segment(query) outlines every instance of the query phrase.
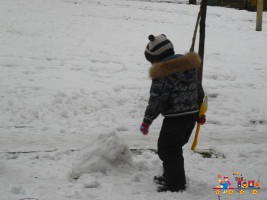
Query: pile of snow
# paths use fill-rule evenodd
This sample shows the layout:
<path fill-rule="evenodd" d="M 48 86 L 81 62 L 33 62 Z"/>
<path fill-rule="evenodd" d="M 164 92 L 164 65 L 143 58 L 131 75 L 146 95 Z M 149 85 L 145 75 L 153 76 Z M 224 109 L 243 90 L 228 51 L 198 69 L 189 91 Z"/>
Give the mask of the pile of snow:
<path fill-rule="evenodd" d="M 72 178 L 79 178 L 83 174 L 88 174 L 98 172 L 107 173 L 107 172 L 122 166 L 132 166 L 132 155 L 127 145 L 122 138 L 119 137 L 116 132 L 112 132 L 108 134 L 101 134 L 94 140 L 89 143 L 87 148 L 81 151 L 75 159 L 73 163 L 72 170 L 72 175 L 71 173 Z"/>

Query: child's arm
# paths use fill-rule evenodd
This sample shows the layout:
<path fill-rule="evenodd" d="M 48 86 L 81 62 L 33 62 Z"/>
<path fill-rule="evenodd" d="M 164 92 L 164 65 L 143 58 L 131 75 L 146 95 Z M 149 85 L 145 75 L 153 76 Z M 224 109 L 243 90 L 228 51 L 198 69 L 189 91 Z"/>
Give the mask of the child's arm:
<path fill-rule="evenodd" d="M 152 83 L 150 91 L 150 96 L 147 108 L 146 108 L 144 120 L 143 122 L 150 125 L 153 121 L 155 119 L 156 119 L 161 112 L 161 108 L 162 104 L 167 101 L 169 96 L 170 92 L 168 88 L 168 84 L 166 84 L 167 80 L 167 79 L 162 78 L 160 79 L 156 79 L 152 81 Z"/>

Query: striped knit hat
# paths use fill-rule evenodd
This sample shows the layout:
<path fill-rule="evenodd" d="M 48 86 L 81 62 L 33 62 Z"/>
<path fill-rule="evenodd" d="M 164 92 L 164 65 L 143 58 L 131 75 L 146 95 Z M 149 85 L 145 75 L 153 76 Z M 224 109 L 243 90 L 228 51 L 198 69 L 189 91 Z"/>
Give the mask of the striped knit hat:
<path fill-rule="evenodd" d="M 148 38 L 150 41 L 146 47 L 145 52 L 145 56 L 148 61 L 152 63 L 161 61 L 163 59 L 172 55 L 174 55 L 174 50 L 173 45 L 170 40 L 168 40 L 164 34 L 162 34 L 157 36 L 151 35 L 150 34 Z"/>

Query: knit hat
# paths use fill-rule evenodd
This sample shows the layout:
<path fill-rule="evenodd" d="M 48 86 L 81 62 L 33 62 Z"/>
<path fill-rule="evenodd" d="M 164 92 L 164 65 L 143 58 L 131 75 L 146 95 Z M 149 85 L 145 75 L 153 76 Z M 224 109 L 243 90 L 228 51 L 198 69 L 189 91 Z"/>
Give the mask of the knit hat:
<path fill-rule="evenodd" d="M 152 63 L 155 61 L 160 61 L 165 58 L 170 56 L 174 55 L 174 50 L 173 45 L 170 40 L 168 40 L 164 34 L 162 34 L 157 36 L 151 35 L 150 34 L 148 38 L 150 41 L 146 47 L 145 52 L 145 56 L 148 61 Z"/>

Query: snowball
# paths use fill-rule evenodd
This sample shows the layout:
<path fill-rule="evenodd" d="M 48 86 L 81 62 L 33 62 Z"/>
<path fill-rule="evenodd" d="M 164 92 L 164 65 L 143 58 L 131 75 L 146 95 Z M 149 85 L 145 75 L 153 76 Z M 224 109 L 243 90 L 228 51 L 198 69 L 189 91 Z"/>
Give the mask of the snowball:
<path fill-rule="evenodd" d="M 111 132 L 113 133 L 103 134 L 99 135 L 99 137 L 89 143 L 87 148 L 81 151 L 74 161 L 72 167 L 72 178 L 79 178 L 83 174 L 88 174 L 98 172 L 106 173 L 107 171 L 115 169 L 120 166 L 132 166 L 132 156 L 128 146 L 125 143 L 115 132 Z"/>

